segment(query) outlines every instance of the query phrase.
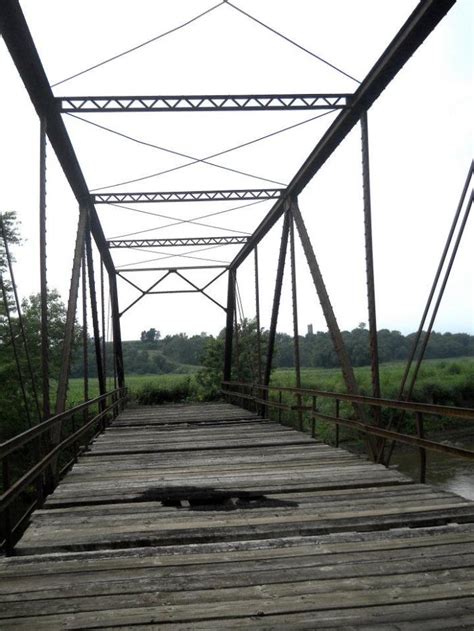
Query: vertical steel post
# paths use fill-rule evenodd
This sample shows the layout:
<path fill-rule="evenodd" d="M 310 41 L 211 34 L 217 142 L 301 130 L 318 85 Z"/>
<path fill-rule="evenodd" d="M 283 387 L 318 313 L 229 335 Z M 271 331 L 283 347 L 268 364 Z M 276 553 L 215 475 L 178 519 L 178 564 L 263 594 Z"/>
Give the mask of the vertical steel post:
<path fill-rule="evenodd" d="M 83 393 L 84 401 L 88 400 L 89 396 L 88 367 L 89 369 L 88 354 L 88 335 L 87 312 L 87 274 L 86 253 L 84 248 L 84 251 L 82 261 L 82 313 L 83 327 L 82 331 L 83 353 Z M 84 421 L 88 420 L 87 419 L 88 412 L 86 408 L 84 411 Z"/>
<path fill-rule="evenodd" d="M 263 385 L 269 386 L 275 342 L 276 331 L 281 295 L 282 286 L 287 249 L 289 230 L 289 214 L 285 213 L 283 224 L 275 285 L 270 327 L 269 332 L 266 363 L 264 374 Z M 267 396 L 269 391 L 265 391 Z"/>
<path fill-rule="evenodd" d="M 373 397 L 380 398 L 380 386 L 377 332 L 375 291 L 374 268 L 372 234 L 371 201 L 369 158 L 369 149 L 367 115 L 365 111 L 360 118 L 361 128 L 362 158 L 363 194 L 366 262 L 367 288 L 368 305 L 369 327 L 369 335 L 371 359 L 372 391 Z M 380 409 L 376 408 L 374 416 L 377 424 L 380 424 Z"/>
<path fill-rule="evenodd" d="M 99 395 L 106 394 L 102 357 L 98 314 L 96 294 L 94 268 L 92 246 L 91 235 L 89 227 L 87 225 L 85 239 L 89 285 L 94 341 L 98 381 L 99 385 Z M 100 407 L 102 410 L 105 406 L 105 401 L 101 401 Z"/>
<path fill-rule="evenodd" d="M 119 388 L 123 388 L 125 385 L 123 358 L 119 309 L 118 300 L 118 294 L 117 290 L 116 277 L 114 273 L 109 273 L 109 282 L 111 306 L 113 337 L 114 357 L 114 381 Z"/>
<path fill-rule="evenodd" d="M 293 328 L 294 346 L 294 357 L 295 371 L 296 387 L 301 389 L 301 374 L 300 351 L 299 340 L 298 317 L 296 275 L 295 246 L 294 221 L 290 209 L 288 210 L 290 229 L 290 249 L 291 271 L 292 299 Z M 303 429 L 303 414 L 301 410 L 298 410 L 298 427 L 300 431 Z M 296 398 L 298 407 L 301 407 L 302 399 L 299 393 Z"/>
<path fill-rule="evenodd" d="M 41 311 L 41 362 L 42 384 L 42 415 L 44 421 L 51 416 L 50 399 L 49 366 L 48 312 L 47 267 L 46 233 L 46 118 L 40 117 L 40 157 L 39 208 L 40 265 L 40 289 Z"/>
<path fill-rule="evenodd" d="M 56 414 L 63 412 L 66 406 L 67 393 L 74 332 L 74 327 L 76 312 L 79 283 L 80 277 L 81 263 L 84 247 L 85 230 L 87 223 L 87 209 L 81 206 L 79 210 L 79 217 L 71 278 L 66 320 L 60 372 L 58 383 L 56 406 Z M 57 429 L 53 431 L 53 441 L 59 442 L 61 428 L 58 423 Z"/>
<path fill-rule="evenodd" d="M 232 365 L 233 335 L 235 306 L 235 271 L 229 267 L 228 276 L 227 309 L 226 314 L 226 327 L 225 338 L 224 361 L 224 372 L 223 377 L 224 381 L 231 381 Z"/>
<path fill-rule="evenodd" d="M 261 384 L 262 380 L 262 362 L 261 341 L 260 318 L 260 304 L 259 281 L 258 251 L 257 246 L 255 246 L 254 251 L 255 275 L 255 290 L 256 312 L 257 343 L 257 376 L 258 384 Z"/>
<path fill-rule="evenodd" d="M 106 332 L 105 309 L 105 289 L 104 268 L 104 264 L 102 256 L 100 259 L 100 289 L 101 311 L 102 344 L 102 353 L 103 369 L 105 385 L 107 390 L 107 370 L 106 347 Z"/>

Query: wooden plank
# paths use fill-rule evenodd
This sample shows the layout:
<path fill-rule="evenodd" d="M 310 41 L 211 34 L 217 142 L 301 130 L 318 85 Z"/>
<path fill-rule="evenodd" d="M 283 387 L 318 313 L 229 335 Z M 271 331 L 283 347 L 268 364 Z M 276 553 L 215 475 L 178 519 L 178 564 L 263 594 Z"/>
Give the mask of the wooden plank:
<path fill-rule="evenodd" d="M 313 628 L 317 618 L 318 629 L 373 624 L 401 629 L 413 623 L 449 628 L 472 620 L 474 593 L 474 504 L 451 493 L 413 483 L 406 476 L 339 449 L 324 445 L 290 428 L 279 426 L 228 404 L 196 406 L 187 405 L 132 409 L 119 416 L 109 429 L 98 438 L 40 510 L 36 511 L 14 558 L 0 560 L 0 616 L 2 628 L 137 628 L 151 624 L 177 629 L 246 628 Z"/>

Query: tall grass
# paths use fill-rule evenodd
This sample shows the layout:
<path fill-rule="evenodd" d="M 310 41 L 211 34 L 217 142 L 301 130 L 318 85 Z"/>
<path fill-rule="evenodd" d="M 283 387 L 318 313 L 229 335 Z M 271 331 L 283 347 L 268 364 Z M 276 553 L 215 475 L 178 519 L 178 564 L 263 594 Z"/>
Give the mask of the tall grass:
<path fill-rule="evenodd" d="M 419 374 L 413 396 L 414 401 L 459 406 L 474 407 L 474 358 L 457 358 L 453 360 L 428 360 L 424 362 Z M 196 400 L 203 397 L 198 390 L 194 374 L 166 374 L 164 375 L 139 375 L 127 377 L 126 384 L 132 397 L 139 402 L 146 403 L 179 400 Z M 333 392 L 346 392 L 340 369 L 305 368 L 301 370 L 303 387 Z M 380 374 L 382 397 L 390 399 L 396 399 L 405 364 L 401 362 L 392 362 L 380 365 Z M 272 372 L 271 385 L 276 386 L 291 387 L 295 385 L 295 376 L 294 369 L 278 369 Z M 362 394 L 371 395 L 371 378 L 370 367 L 355 368 L 356 380 Z M 69 404 L 74 405 L 83 401 L 83 382 L 81 378 L 70 379 L 69 396 Z M 96 379 L 90 379 L 89 384 L 89 399 L 98 396 L 98 384 Z M 113 389 L 113 382 L 108 379 L 107 390 Z M 156 391 L 156 401 L 153 401 L 153 391 Z"/>

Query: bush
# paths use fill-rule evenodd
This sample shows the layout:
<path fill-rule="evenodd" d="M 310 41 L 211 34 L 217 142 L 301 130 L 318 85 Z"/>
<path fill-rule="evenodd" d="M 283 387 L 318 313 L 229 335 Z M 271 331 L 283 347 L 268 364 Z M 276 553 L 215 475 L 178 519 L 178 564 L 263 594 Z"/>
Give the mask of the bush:
<path fill-rule="evenodd" d="M 144 383 L 143 385 L 132 392 L 133 399 L 140 405 L 151 405 L 175 402 L 182 402 L 188 400 L 192 394 L 191 381 L 189 377 L 187 379 L 164 382 L 157 381 Z"/>

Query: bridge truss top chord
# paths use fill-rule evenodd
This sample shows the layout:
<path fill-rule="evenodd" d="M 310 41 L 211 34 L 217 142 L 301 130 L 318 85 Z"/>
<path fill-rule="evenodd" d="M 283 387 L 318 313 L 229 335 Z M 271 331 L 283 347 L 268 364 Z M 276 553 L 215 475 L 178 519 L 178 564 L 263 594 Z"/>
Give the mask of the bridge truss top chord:
<path fill-rule="evenodd" d="M 212 111 L 307 110 L 325 110 L 342 109 L 349 106 L 350 94 L 273 94 L 247 95 L 201 95 L 179 96 L 88 96 L 58 97 L 56 101 L 62 113 L 81 112 L 86 113 L 109 112 L 145 112 Z"/>
<path fill-rule="evenodd" d="M 93 194 L 91 196 L 93 204 L 134 203 L 184 202 L 217 201 L 240 200 L 252 200 L 279 199 L 285 189 L 273 188 L 267 189 L 211 190 L 193 191 L 171 192 L 151 192 L 113 193 L 109 192 Z"/>
<path fill-rule="evenodd" d="M 245 244 L 249 238 L 248 236 L 214 236 L 210 237 L 195 237 L 148 239 L 114 240 L 107 241 L 109 248 L 133 248 L 162 247 L 187 246 L 218 245 Z"/>

